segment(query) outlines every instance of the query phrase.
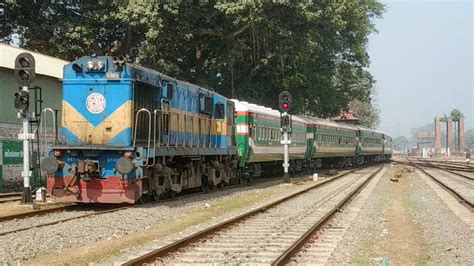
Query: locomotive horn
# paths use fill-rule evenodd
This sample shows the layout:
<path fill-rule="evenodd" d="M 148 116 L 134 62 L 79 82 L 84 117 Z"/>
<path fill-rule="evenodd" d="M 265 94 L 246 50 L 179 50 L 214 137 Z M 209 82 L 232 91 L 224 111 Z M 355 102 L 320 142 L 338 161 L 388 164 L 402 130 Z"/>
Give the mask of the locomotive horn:
<path fill-rule="evenodd" d="M 126 58 L 124 56 L 120 55 L 119 57 L 118 55 L 118 63 L 119 65 L 123 65 L 126 61 Z"/>

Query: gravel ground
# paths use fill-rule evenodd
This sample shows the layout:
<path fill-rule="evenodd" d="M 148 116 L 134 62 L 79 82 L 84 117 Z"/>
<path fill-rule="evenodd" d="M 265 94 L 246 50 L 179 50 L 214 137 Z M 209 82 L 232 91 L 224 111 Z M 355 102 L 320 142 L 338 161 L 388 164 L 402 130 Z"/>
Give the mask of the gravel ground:
<path fill-rule="evenodd" d="M 376 264 L 388 261 L 392 264 L 413 264 L 474 265 L 474 254 L 470 248 L 472 244 L 471 240 L 472 232 L 467 224 L 460 220 L 415 172 L 404 174 L 400 182 L 391 182 L 390 178 L 396 172 L 408 167 L 396 165 L 388 170 L 375 189 L 330 258 L 330 264 L 338 265 L 343 264 Z M 393 195 L 395 186 L 399 186 L 406 181 L 406 193 L 400 197 L 403 201 L 399 203 L 405 211 L 405 218 L 393 227 L 393 217 L 389 215 L 393 211 L 394 201 Z M 405 239 L 397 239 L 394 232 L 387 229 L 396 227 L 400 230 L 410 231 Z M 391 238 L 399 241 L 387 242 Z M 392 245 L 385 246 L 388 242 Z"/>
<path fill-rule="evenodd" d="M 0 243 L 10 243 L 6 245 L 2 245 L 0 249 L 0 261 L 7 262 L 14 262 L 21 261 L 51 253 L 58 253 L 66 249 L 78 247 L 104 240 L 115 240 L 127 235 L 140 231 L 146 230 L 152 227 L 174 219 L 178 219 L 193 211 L 207 208 L 219 201 L 244 196 L 262 191 L 270 187 L 292 185 L 281 185 L 281 180 L 275 180 L 259 183 L 251 187 L 238 187 L 215 191 L 205 194 L 200 194 L 163 203 L 140 205 L 133 208 L 96 216 L 83 218 L 37 229 L 33 229 L 11 234 L 0 236 Z M 25 226 L 27 224 L 35 224 L 67 217 L 78 214 L 66 212 L 61 212 L 38 217 L 19 220 L 15 222 L 6 222 L 0 223 L 0 231 L 7 231 Z M 293 187 L 299 187 L 304 185 L 293 185 Z M 269 198 L 265 201 L 273 200 Z M 274 195 L 278 197 L 282 195 Z"/>

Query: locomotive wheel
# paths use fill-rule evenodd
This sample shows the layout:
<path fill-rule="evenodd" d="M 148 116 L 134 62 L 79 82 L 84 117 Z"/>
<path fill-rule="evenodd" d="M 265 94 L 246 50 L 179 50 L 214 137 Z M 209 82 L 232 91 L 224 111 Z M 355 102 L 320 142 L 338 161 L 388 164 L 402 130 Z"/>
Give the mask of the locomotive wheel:
<path fill-rule="evenodd" d="M 201 191 L 205 193 L 209 192 L 210 190 L 210 188 L 208 182 L 207 177 L 203 177 L 201 184 Z"/>
<path fill-rule="evenodd" d="M 140 204 L 146 204 L 144 203 L 148 202 L 148 195 L 144 195 L 146 194 L 142 195 L 138 200 L 137 203 Z"/>

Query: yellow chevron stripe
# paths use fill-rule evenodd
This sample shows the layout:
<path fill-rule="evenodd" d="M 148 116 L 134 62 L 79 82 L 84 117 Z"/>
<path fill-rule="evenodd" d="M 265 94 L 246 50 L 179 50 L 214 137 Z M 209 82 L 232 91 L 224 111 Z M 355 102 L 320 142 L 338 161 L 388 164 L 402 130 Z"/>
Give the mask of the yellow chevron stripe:
<path fill-rule="evenodd" d="M 127 128 L 131 128 L 133 104 L 130 100 L 126 102 L 96 127 L 95 127 L 72 106 L 68 102 L 63 100 L 62 103 L 62 125 L 75 135 L 82 141 L 88 144 L 105 144 Z"/>

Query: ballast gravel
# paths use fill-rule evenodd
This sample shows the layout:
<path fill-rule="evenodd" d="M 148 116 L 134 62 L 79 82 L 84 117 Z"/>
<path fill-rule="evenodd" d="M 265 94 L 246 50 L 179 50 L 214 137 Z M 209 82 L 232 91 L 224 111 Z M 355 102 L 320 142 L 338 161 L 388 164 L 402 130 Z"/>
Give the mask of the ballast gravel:
<path fill-rule="evenodd" d="M 426 253 L 423 259 L 422 264 L 439 265 L 474 265 L 474 254 L 471 250 L 473 233 L 468 225 L 453 213 L 450 209 L 416 173 L 416 171 L 406 175 L 409 187 L 409 198 L 413 205 L 411 213 L 413 223 L 419 228 L 423 246 Z M 383 254 L 372 257 L 373 253 L 370 249 L 370 245 L 378 245 L 376 242 L 392 233 L 386 229 L 387 221 L 385 217 L 387 210 L 391 203 L 391 199 L 386 196 L 390 186 L 397 185 L 387 176 L 381 179 L 361 210 L 340 242 L 329 260 L 329 264 L 334 265 L 363 264 L 377 264 L 391 262 L 390 257 Z M 394 165 L 394 169 L 402 169 L 401 165 Z M 392 249 L 398 249 L 394 245 Z"/>
<path fill-rule="evenodd" d="M 193 195 L 162 203 L 140 205 L 127 209 L 105 214 L 77 219 L 48 226 L 0 236 L 0 243 L 8 243 L 0 245 L 0 261 L 6 263 L 19 262 L 46 254 L 59 253 L 65 249 L 78 247 L 99 241 L 118 239 L 128 234 L 149 229 L 154 226 L 159 225 L 164 221 L 168 222 L 172 219 L 176 219 L 190 212 L 204 208 L 224 199 L 229 199 L 246 196 L 273 186 L 281 186 L 281 179 L 274 179 L 270 181 L 260 182 L 251 186 L 243 186 L 213 191 L 209 193 Z M 18 228 L 22 228 L 28 225 L 40 224 L 52 221 L 78 216 L 76 212 L 58 212 L 40 216 L 13 221 L 9 221 L 0 223 L 0 233 Z M 244 209 L 238 209 L 240 213 L 259 205 L 268 202 L 283 195 L 275 195 Z M 86 214 L 82 211 L 79 215 Z"/>

